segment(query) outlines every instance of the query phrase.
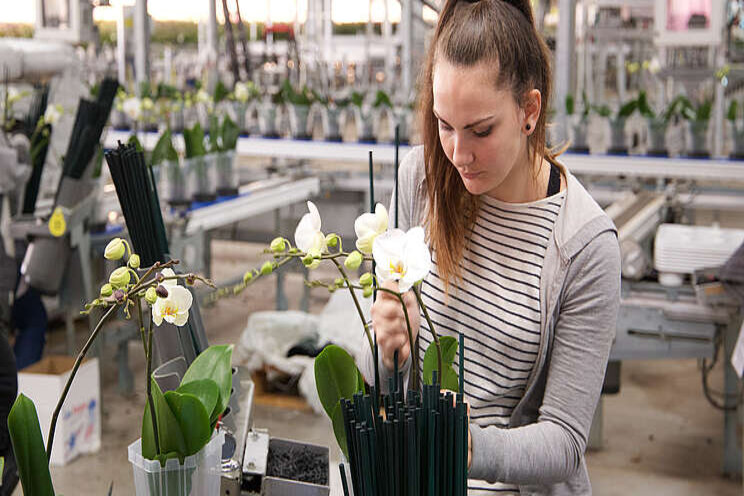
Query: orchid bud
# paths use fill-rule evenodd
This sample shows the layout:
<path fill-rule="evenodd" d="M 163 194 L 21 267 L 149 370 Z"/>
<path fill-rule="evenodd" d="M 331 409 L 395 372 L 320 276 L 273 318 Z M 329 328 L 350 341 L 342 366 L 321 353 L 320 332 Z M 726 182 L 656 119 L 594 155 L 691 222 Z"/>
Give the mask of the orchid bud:
<path fill-rule="evenodd" d="M 336 287 L 343 287 L 345 282 L 343 278 L 338 278 L 336 279 L 335 279 L 334 283 Z"/>
<path fill-rule="evenodd" d="M 108 244 L 105 249 L 104 256 L 107 260 L 119 260 L 125 255 L 126 247 L 123 239 L 117 237 L 111 240 Z"/>
<path fill-rule="evenodd" d="M 372 274 L 370 272 L 366 272 L 360 277 L 359 282 L 363 287 L 371 286 L 374 282 Z"/>
<path fill-rule="evenodd" d="M 274 253 L 280 253 L 284 252 L 286 248 L 286 244 L 284 239 L 280 237 L 277 237 L 271 242 L 270 246 L 270 250 Z"/>
<path fill-rule="evenodd" d="M 156 289 L 153 287 L 149 287 L 146 291 L 145 296 L 145 300 L 151 305 L 152 305 L 156 302 L 158 297 Z"/>
<path fill-rule="evenodd" d="M 338 244 L 338 235 L 331 233 L 326 236 L 325 239 L 326 246 L 332 248 L 337 246 Z"/>
<path fill-rule="evenodd" d="M 361 264 L 363 260 L 363 256 L 360 252 L 355 250 L 349 254 L 344 262 L 345 267 L 350 270 L 358 269 Z"/>
<path fill-rule="evenodd" d="M 368 298 L 372 296 L 373 292 L 373 290 L 372 286 L 366 286 L 363 291 L 363 296 L 364 298 Z"/>
<path fill-rule="evenodd" d="M 113 295 L 116 301 L 120 303 L 123 302 L 125 294 L 123 290 L 119 289 L 118 289 L 113 292 Z"/>
<path fill-rule="evenodd" d="M 124 287 L 129 284 L 131 278 L 131 274 L 127 267 L 119 267 L 111 273 L 109 279 L 109 283 L 115 288 L 120 288 Z"/>
<path fill-rule="evenodd" d="M 289 249 L 289 254 L 298 254 L 300 252 L 298 248 L 294 247 L 293 247 Z"/>
<path fill-rule="evenodd" d="M 262 266 L 260 270 L 261 275 L 267 275 L 271 274 L 274 268 L 274 264 L 271 262 L 265 262 Z"/>
<path fill-rule="evenodd" d="M 167 298 L 169 294 L 169 293 L 166 287 L 162 285 L 158 285 L 156 289 L 156 295 L 161 298 Z"/>
<path fill-rule="evenodd" d="M 247 270 L 243 276 L 243 283 L 246 284 L 247 284 L 253 279 L 254 275 L 252 271 L 250 269 L 248 272 Z"/>
<path fill-rule="evenodd" d="M 188 274 L 185 279 L 185 281 L 186 285 L 191 286 L 192 286 L 196 283 L 195 282 L 196 279 L 194 274 Z"/>
<path fill-rule="evenodd" d="M 135 269 L 139 268 L 140 264 L 140 258 L 137 254 L 133 254 L 129 257 L 128 264 L 130 268 Z"/>
<path fill-rule="evenodd" d="M 111 284 L 110 283 L 106 283 L 101 287 L 100 294 L 102 297 L 106 297 L 111 296 L 113 292 L 113 288 Z"/>

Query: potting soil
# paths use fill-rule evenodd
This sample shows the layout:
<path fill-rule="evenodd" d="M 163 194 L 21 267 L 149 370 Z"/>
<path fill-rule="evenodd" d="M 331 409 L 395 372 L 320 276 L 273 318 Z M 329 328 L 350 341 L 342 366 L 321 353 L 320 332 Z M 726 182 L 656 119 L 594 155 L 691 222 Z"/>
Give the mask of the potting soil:
<path fill-rule="evenodd" d="M 328 485 L 328 478 L 327 459 L 306 448 L 296 448 L 292 447 L 288 449 L 275 450 L 270 448 L 268 454 L 267 471 L 265 475 L 320 485 Z"/>

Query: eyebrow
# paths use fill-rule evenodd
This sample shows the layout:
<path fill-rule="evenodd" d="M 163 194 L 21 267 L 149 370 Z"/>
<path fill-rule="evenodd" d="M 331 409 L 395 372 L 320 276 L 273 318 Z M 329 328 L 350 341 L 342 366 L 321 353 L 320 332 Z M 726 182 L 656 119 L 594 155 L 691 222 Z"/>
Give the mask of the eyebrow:
<path fill-rule="evenodd" d="M 496 117 L 496 115 L 492 115 L 478 120 L 465 126 L 464 129 L 470 129 L 478 125 Z M 435 109 L 432 109 L 433 113 L 434 113 L 435 117 L 449 126 L 452 127 L 452 126 L 439 116 L 439 115 Z"/>

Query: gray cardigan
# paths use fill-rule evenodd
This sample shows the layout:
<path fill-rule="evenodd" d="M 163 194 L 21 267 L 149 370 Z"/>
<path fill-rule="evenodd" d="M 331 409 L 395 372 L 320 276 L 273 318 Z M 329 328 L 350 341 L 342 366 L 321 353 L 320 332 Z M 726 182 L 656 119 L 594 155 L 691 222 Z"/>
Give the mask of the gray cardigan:
<path fill-rule="evenodd" d="M 509 428 L 470 426 L 473 448 L 473 457 L 469 477 L 493 482 L 500 481 L 519 484 L 521 495 L 590 495 L 591 488 L 584 457 L 588 434 L 601 390 L 610 349 L 614 337 L 620 297 L 620 254 L 614 225 L 574 176 L 567 172 L 566 198 L 557 219 L 545 257 L 540 281 L 541 339 L 537 360 L 530 374 L 524 396 L 513 410 Z M 413 149 L 402 161 L 399 176 L 400 212 L 399 227 L 404 230 L 424 223 L 426 203 L 425 173 L 423 147 Z M 372 378 L 373 356 L 365 345 L 365 356 L 360 362 L 362 374 Z M 384 387 L 391 372 L 380 361 L 381 382 Z M 395 197 L 390 208 L 391 224 L 395 214 Z M 410 356 L 402 370 L 410 369 Z"/>

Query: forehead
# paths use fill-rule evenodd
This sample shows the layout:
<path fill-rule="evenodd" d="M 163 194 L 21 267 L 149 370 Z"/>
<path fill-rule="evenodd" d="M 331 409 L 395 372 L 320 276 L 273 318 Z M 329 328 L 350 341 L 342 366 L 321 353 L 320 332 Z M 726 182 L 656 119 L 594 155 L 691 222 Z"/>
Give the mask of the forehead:
<path fill-rule="evenodd" d="M 492 64 L 485 62 L 472 66 L 465 66 L 455 65 L 440 58 L 434 65 L 432 75 L 434 108 L 441 117 L 446 119 L 448 115 L 456 114 L 461 115 L 471 115 L 492 112 L 498 109 L 506 109 L 516 105 L 510 91 L 497 87 L 498 69 Z"/>

